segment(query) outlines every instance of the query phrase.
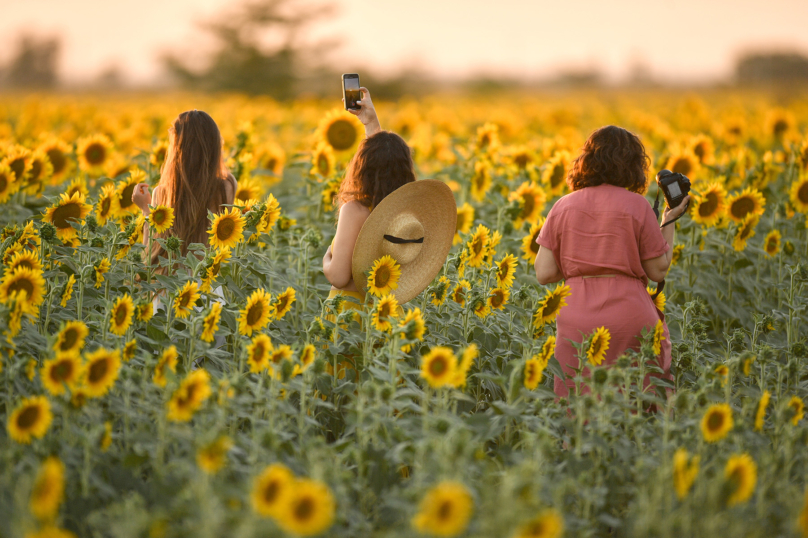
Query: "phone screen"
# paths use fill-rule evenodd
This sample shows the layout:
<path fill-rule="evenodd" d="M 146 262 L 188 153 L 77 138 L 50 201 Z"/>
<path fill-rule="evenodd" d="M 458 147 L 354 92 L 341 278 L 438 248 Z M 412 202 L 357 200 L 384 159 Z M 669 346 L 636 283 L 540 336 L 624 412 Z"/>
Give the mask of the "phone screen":
<path fill-rule="evenodd" d="M 345 109 L 356 109 L 361 108 L 357 105 L 357 101 L 361 100 L 360 85 L 358 75 L 353 76 L 343 76 L 343 81 L 345 104 Z"/>
<path fill-rule="evenodd" d="M 682 193 L 682 192 L 677 181 L 672 183 L 668 184 L 667 187 L 669 194 L 671 198 L 675 198 L 679 197 Z"/>

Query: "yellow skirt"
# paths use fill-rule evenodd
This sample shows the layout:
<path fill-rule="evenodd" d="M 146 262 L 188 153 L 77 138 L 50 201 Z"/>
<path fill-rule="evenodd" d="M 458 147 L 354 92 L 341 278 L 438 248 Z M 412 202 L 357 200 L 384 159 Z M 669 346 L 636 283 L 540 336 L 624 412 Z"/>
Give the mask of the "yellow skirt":
<path fill-rule="evenodd" d="M 330 299 L 339 296 L 354 298 L 359 302 L 357 303 L 346 300 L 342 302 L 339 309 L 339 313 L 349 310 L 363 310 L 365 305 L 365 297 L 363 293 L 355 291 L 338 290 L 332 289 L 327 297 Z M 352 356 L 346 356 L 341 360 L 337 362 L 337 377 L 340 379 L 344 378 L 348 369 L 354 370 Z M 334 375 L 334 370 L 332 364 L 328 363 L 326 366 L 326 370 L 330 375 Z M 336 323 L 336 315 L 330 314 L 325 318 L 333 323 Z M 345 325 L 340 327 L 344 329 Z"/>

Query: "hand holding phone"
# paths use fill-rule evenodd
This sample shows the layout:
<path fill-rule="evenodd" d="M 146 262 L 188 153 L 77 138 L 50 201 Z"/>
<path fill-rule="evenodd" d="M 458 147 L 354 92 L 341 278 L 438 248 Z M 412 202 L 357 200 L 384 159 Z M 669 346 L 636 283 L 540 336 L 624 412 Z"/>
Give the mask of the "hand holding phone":
<path fill-rule="evenodd" d="M 343 88 L 343 95 L 344 105 L 346 110 L 358 110 L 362 107 L 359 103 L 361 96 L 359 78 L 359 74 L 342 74 Z"/>

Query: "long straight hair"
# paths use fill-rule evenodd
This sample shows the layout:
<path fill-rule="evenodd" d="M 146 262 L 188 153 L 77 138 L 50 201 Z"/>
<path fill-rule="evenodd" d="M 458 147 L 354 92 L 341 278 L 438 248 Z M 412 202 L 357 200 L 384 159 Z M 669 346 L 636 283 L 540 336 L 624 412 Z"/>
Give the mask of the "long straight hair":
<path fill-rule="evenodd" d="M 210 115 L 200 110 L 190 110 L 180 114 L 169 129 L 170 136 L 169 145 L 159 184 L 161 192 L 159 203 L 174 208 L 174 221 L 172 227 L 157 237 L 163 237 L 173 234 L 182 240 L 182 256 L 186 255 L 188 246 L 192 243 L 208 244 L 207 232 L 209 225 L 207 211 L 219 212 L 222 204 L 226 203 L 225 180 L 228 174 L 222 155 L 222 138 L 217 125 Z M 165 250 L 155 241 L 150 247 L 153 265 L 157 263 L 160 256 L 165 256 Z"/>

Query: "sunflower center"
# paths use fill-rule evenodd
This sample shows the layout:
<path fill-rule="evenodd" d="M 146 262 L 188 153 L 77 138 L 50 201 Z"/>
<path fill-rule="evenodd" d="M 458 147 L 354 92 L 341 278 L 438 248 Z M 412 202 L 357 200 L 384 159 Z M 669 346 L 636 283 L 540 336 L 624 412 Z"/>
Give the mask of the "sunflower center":
<path fill-rule="evenodd" d="M 23 158 L 17 158 L 10 162 L 9 166 L 14 173 L 16 178 L 18 181 L 22 179 L 25 169 L 25 162 Z"/>
<path fill-rule="evenodd" d="M 224 241 L 230 239 L 234 232 L 236 224 L 233 218 L 225 217 L 219 221 L 216 231 L 216 235 L 219 240 Z"/>
<path fill-rule="evenodd" d="M 167 215 L 164 210 L 159 210 L 152 213 L 151 217 L 153 224 L 157 225 L 161 225 L 166 221 Z"/>
<path fill-rule="evenodd" d="M 33 183 L 34 182 L 38 181 L 38 180 L 43 168 L 43 164 L 41 160 L 37 159 L 32 162 L 32 166 L 29 174 L 29 182 Z"/>
<path fill-rule="evenodd" d="M 303 521 L 311 519 L 315 512 L 315 505 L 313 499 L 309 497 L 304 497 L 297 502 L 294 508 L 294 513 L 296 520 Z"/>
<path fill-rule="evenodd" d="M 546 318 L 551 316 L 555 314 L 560 307 L 561 297 L 554 294 L 549 296 L 542 310 L 542 316 Z"/>
<path fill-rule="evenodd" d="M 326 137 L 330 145 L 335 149 L 339 151 L 349 149 L 355 143 L 357 136 L 356 130 L 352 123 L 346 120 L 336 120 L 328 128 L 326 132 Z"/>
<path fill-rule="evenodd" d="M 592 343 L 591 346 L 592 355 L 594 356 L 598 356 L 601 352 L 602 346 L 602 340 L 599 338 L 595 338 Z"/>
<path fill-rule="evenodd" d="M 699 215 L 702 217 L 709 217 L 713 215 L 718 208 L 718 197 L 717 193 L 713 192 L 707 193 L 703 202 L 699 206 Z"/>
<path fill-rule="evenodd" d="M 36 405 L 30 405 L 23 410 L 18 416 L 17 421 L 17 426 L 21 429 L 25 430 L 30 428 L 38 422 L 40 415 L 40 408 Z"/>
<path fill-rule="evenodd" d="M 435 376 L 438 376 L 444 373 L 447 369 L 446 359 L 443 357 L 438 357 L 430 363 L 429 369 L 431 374 Z"/>
<path fill-rule="evenodd" d="M 283 296 L 278 299 L 277 307 L 276 305 L 276 310 L 280 312 L 285 310 L 287 308 L 289 301 L 288 297 L 284 296 Z"/>
<path fill-rule="evenodd" d="M 132 195 L 136 186 L 137 185 L 133 182 L 130 184 L 126 185 L 126 187 L 122 190 L 120 198 L 120 205 L 122 209 L 127 209 L 135 203 L 132 200 Z"/>
<path fill-rule="evenodd" d="M 26 278 L 20 278 L 10 284 L 8 291 L 10 296 L 13 292 L 23 291 L 27 293 L 27 297 L 33 297 L 34 286 L 33 282 Z"/>
<path fill-rule="evenodd" d="M 491 300 L 492 306 L 496 307 L 500 307 L 503 304 L 504 300 L 504 294 L 500 292 L 496 292 L 492 297 Z"/>
<path fill-rule="evenodd" d="M 706 155 L 706 143 L 704 142 L 699 142 L 693 149 L 694 154 L 698 157 L 700 161 L 703 161 Z"/>
<path fill-rule="evenodd" d="M 78 331 L 74 328 L 69 328 L 63 333 L 60 348 L 61 351 L 67 351 L 73 348 L 77 344 L 78 338 Z"/>
<path fill-rule="evenodd" d="M 108 196 L 101 201 L 101 216 L 105 216 L 104 217 L 108 215 L 111 207 L 111 200 Z"/>
<path fill-rule="evenodd" d="M 521 169 L 525 169 L 529 161 L 529 157 L 526 153 L 522 153 L 515 156 L 514 159 L 515 164 Z"/>
<path fill-rule="evenodd" d="M 0 173 L 0 193 L 4 193 L 9 183 L 8 176 L 4 173 Z"/>
<path fill-rule="evenodd" d="M 194 395 L 198 388 L 197 384 L 194 383 L 187 386 L 185 391 L 182 393 L 178 399 L 178 405 L 181 407 L 185 407 L 189 405 L 194 399 Z"/>
<path fill-rule="evenodd" d="M 67 160 L 63 152 L 56 148 L 48 149 L 46 153 L 53 167 L 53 173 L 58 174 L 64 169 L 67 162 Z"/>
<path fill-rule="evenodd" d="M 84 155 L 89 164 L 96 166 L 101 164 L 105 161 L 106 157 L 106 148 L 102 144 L 98 143 L 91 143 L 85 150 Z"/>
<path fill-rule="evenodd" d="M 324 176 L 329 174 L 330 168 L 330 164 L 327 157 L 323 154 L 319 154 L 317 161 L 317 165 L 318 171 Z"/>
<path fill-rule="evenodd" d="M 497 276 L 500 280 L 504 280 L 508 277 L 510 270 L 509 265 L 506 263 L 502 263 L 499 267 L 497 274 Z"/>
<path fill-rule="evenodd" d="M 261 363 L 265 360 L 267 350 L 263 343 L 258 343 L 254 349 L 252 359 L 257 365 Z"/>
<path fill-rule="evenodd" d="M 81 215 L 81 209 L 78 203 L 70 202 L 56 208 L 53 213 L 53 223 L 56 228 L 61 229 L 65 229 L 70 228 L 69 220 L 78 220 Z"/>
<path fill-rule="evenodd" d="M 108 362 L 106 358 L 104 358 L 93 362 L 89 368 L 88 381 L 91 383 L 97 383 L 102 380 L 103 380 L 109 370 L 109 366 Z"/>
<path fill-rule="evenodd" d="M 739 219 L 744 218 L 748 213 L 752 212 L 755 208 L 755 203 L 751 198 L 747 197 L 742 197 L 733 202 L 731 209 L 732 215 Z"/>
<path fill-rule="evenodd" d="M 523 218 L 527 218 L 532 214 L 535 207 L 536 207 L 535 199 L 530 193 L 522 197 L 522 211 L 520 216 Z"/>
<path fill-rule="evenodd" d="M 539 537 L 544 536 L 546 531 L 544 523 L 541 521 L 534 521 L 529 525 L 528 529 L 527 536 L 532 536 Z"/>
<path fill-rule="evenodd" d="M 773 132 L 775 136 L 779 136 L 789 129 L 789 122 L 783 119 L 778 119 L 774 124 L 773 128 Z"/>
<path fill-rule="evenodd" d="M 459 303 L 463 302 L 465 298 L 465 289 L 461 286 L 459 287 L 458 287 L 454 294 L 454 300 Z"/>
<path fill-rule="evenodd" d="M 188 308 L 189 304 L 191 300 L 191 294 L 189 290 L 181 295 L 179 299 L 180 303 L 181 308 Z"/>
<path fill-rule="evenodd" d="M 51 371 L 51 378 L 55 381 L 62 381 L 70 378 L 72 374 L 73 370 L 73 363 L 68 360 L 62 360 L 54 366 L 54 367 Z"/>
<path fill-rule="evenodd" d="M 559 163 L 554 166 L 552 174 L 550 178 L 550 185 L 554 188 L 561 184 L 564 178 L 564 168 L 563 164 Z"/>
<path fill-rule="evenodd" d="M 472 249 L 475 255 L 476 256 L 481 254 L 483 250 L 484 245 L 483 238 L 479 236 L 477 237 L 476 237 L 472 243 Z"/>
<path fill-rule="evenodd" d="M 685 158 L 678 158 L 673 165 L 672 170 L 675 173 L 680 173 L 687 176 L 691 172 L 692 168 L 692 164 L 689 159 Z"/>
<path fill-rule="evenodd" d="M 383 288 L 387 286 L 391 275 L 389 266 L 383 265 L 378 267 L 375 273 L 374 284 L 377 288 Z"/>
<path fill-rule="evenodd" d="M 800 187 L 797 192 L 797 198 L 804 204 L 808 205 L 808 181 L 805 181 Z"/>
<path fill-rule="evenodd" d="M 252 326 L 256 324 L 262 318 L 264 311 L 263 305 L 261 302 L 257 302 L 249 308 L 246 319 L 248 325 Z"/>
<path fill-rule="evenodd" d="M 380 306 L 379 307 L 379 319 L 383 319 L 389 316 L 390 314 L 390 305 L 389 303 L 385 303 Z"/>
<path fill-rule="evenodd" d="M 708 429 L 711 431 L 716 431 L 722 428 L 724 424 L 724 418 L 723 414 L 714 412 L 710 416 L 707 421 Z"/>
<path fill-rule="evenodd" d="M 444 500 L 439 506 L 437 512 L 437 518 L 441 521 L 446 521 L 451 517 L 452 513 L 452 502 L 448 500 Z"/>
<path fill-rule="evenodd" d="M 280 489 L 280 485 L 276 479 L 267 483 L 262 492 L 262 496 L 264 500 L 268 503 L 272 503 L 277 500 Z"/>
<path fill-rule="evenodd" d="M 125 321 L 127 317 L 127 310 L 123 304 L 116 309 L 114 315 L 114 319 L 117 325 L 122 325 Z"/>

